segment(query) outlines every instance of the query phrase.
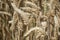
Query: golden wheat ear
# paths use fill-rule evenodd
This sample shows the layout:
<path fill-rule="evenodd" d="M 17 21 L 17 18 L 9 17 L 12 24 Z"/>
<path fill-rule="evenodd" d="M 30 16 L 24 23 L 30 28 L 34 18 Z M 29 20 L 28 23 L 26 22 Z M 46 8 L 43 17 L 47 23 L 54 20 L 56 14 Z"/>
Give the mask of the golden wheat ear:
<path fill-rule="evenodd" d="M 29 7 L 20 7 L 20 9 L 26 12 L 31 12 L 29 13 L 37 11 L 37 9 Z"/>
<path fill-rule="evenodd" d="M 24 1 L 25 4 L 31 6 L 31 7 L 36 9 L 40 9 L 40 7 L 38 7 L 35 3 L 28 1 Z"/>
<path fill-rule="evenodd" d="M 15 11 L 22 15 L 31 15 L 28 13 L 26 13 L 20 9 L 16 7 L 17 6 L 13 3 L 11 3 L 11 4 Z"/>

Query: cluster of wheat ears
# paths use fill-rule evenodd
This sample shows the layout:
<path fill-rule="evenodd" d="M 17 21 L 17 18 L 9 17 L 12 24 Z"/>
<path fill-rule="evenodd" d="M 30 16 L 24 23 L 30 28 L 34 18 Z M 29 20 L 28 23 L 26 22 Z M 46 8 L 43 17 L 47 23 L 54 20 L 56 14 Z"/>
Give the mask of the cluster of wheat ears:
<path fill-rule="evenodd" d="M 60 40 L 60 0 L 0 0 L 0 40 Z"/>

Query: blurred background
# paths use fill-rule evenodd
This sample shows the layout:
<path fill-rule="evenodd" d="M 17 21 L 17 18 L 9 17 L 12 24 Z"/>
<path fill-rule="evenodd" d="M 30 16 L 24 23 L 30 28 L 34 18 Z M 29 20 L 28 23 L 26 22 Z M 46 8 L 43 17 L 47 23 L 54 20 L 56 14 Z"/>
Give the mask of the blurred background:
<path fill-rule="evenodd" d="M 60 40 L 60 0 L 0 0 L 0 40 Z"/>

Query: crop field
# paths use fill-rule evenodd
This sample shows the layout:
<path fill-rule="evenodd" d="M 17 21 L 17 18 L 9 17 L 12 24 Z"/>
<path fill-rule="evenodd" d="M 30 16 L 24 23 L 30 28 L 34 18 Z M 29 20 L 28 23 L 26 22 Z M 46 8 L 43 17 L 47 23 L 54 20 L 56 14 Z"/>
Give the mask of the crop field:
<path fill-rule="evenodd" d="M 60 40 L 60 0 L 0 0 L 0 40 Z"/>

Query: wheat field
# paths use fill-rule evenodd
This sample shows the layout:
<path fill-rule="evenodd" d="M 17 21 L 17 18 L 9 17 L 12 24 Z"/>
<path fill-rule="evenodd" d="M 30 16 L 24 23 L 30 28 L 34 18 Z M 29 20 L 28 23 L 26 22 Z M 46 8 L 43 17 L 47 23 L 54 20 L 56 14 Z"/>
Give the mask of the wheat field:
<path fill-rule="evenodd" d="M 60 0 L 0 0 L 0 40 L 60 40 Z"/>

